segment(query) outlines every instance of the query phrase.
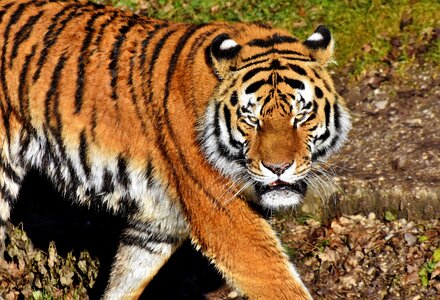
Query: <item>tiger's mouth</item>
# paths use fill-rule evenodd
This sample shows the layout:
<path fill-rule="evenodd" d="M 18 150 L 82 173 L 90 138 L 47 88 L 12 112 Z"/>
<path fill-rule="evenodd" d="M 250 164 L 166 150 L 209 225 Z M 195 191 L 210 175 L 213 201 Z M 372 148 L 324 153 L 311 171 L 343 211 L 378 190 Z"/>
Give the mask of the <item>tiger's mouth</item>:
<path fill-rule="evenodd" d="M 267 185 L 264 185 L 260 183 L 256 185 L 256 189 L 258 193 L 260 196 L 270 192 L 278 191 L 282 191 L 282 190 L 294 192 L 302 196 L 306 195 L 307 188 L 307 184 L 304 180 L 300 180 L 292 184 L 279 180 L 276 181 Z"/>
<path fill-rule="evenodd" d="M 266 185 L 259 183 L 256 186 L 256 191 L 259 196 L 261 204 L 266 207 L 271 208 L 287 207 L 297 205 L 304 197 L 306 193 L 307 189 L 307 184 L 305 180 L 299 180 L 292 184 L 279 180 Z"/>

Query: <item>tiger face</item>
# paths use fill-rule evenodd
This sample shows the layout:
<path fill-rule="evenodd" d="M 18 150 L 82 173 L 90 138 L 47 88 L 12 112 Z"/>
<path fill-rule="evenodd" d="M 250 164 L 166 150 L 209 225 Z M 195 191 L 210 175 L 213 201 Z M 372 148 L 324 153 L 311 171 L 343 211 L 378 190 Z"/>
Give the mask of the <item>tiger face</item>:
<path fill-rule="evenodd" d="M 207 109 L 202 132 L 202 141 L 207 158 L 224 174 L 228 176 L 239 186 L 239 190 L 247 192 L 264 207 L 275 208 L 296 205 L 306 193 L 308 180 L 317 161 L 323 161 L 342 144 L 350 128 L 349 114 L 343 100 L 336 92 L 326 67 L 332 56 L 333 40 L 327 28 L 320 26 L 313 35 L 303 42 L 282 33 L 273 34 L 256 39 L 238 41 L 225 34 L 217 36 L 210 47 L 209 57 L 219 81 L 216 92 Z"/>

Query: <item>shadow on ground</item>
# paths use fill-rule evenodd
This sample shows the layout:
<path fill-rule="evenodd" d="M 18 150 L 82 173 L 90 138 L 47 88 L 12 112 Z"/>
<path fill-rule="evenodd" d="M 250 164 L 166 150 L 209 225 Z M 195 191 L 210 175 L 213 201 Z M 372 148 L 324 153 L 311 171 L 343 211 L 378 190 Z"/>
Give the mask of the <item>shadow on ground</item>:
<path fill-rule="evenodd" d="M 20 199 L 14 208 L 11 219 L 14 225 L 22 224 L 35 247 L 43 250 L 48 249 L 49 241 L 55 241 L 58 253 L 64 257 L 72 250 L 76 255 L 87 248 L 92 257 L 99 258 L 100 268 L 97 282 L 90 292 L 90 299 L 99 299 L 105 288 L 113 257 L 117 247 L 119 233 L 123 227 L 123 221 L 104 212 L 90 211 L 84 208 L 72 206 L 62 198 L 61 194 L 53 190 L 50 183 L 43 177 L 34 172 L 26 178 L 21 191 Z M 142 295 L 141 299 L 189 299 L 194 300 L 205 299 L 204 295 L 208 292 L 217 289 L 222 283 L 222 279 L 205 258 L 193 249 L 189 242 L 186 242 L 172 257 L 168 263 L 163 267 Z"/>

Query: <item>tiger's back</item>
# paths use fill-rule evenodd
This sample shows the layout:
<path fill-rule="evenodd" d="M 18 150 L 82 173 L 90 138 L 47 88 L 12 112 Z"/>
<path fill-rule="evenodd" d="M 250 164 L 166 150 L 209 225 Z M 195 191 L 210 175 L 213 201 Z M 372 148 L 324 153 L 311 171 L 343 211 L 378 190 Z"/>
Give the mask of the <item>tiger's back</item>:
<path fill-rule="evenodd" d="M 127 227 L 123 232 L 105 297 L 109 299 L 136 298 L 171 254 L 187 237 L 210 258 L 229 281 L 252 298 L 271 299 L 306 299 L 310 297 L 269 226 L 240 199 L 263 190 L 263 203 L 277 203 L 280 194 L 296 202 L 305 191 L 303 177 L 287 175 L 267 186 L 257 182 L 255 190 L 240 182 L 226 191 L 223 183 L 251 172 L 252 181 L 266 175 L 267 169 L 255 170 L 270 162 L 271 171 L 281 161 L 294 159 L 298 163 L 284 168 L 297 172 L 307 168 L 312 161 L 329 154 L 343 142 L 349 125 L 343 100 L 338 97 L 324 68 L 330 58 L 330 37 L 322 29 L 303 44 L 285 33 L 263 25 L 215 23 L 196 25 L 153 20 L 97 4 L 63 0 L 22 0 L 0 2 L 0 99 L 2 120 L 0 124 L 1 153 L 0 178 L 0 239 L 4 238 L 4 228 L 24 177 L 31 168 L 46 174 L 58 188 L 78 204 L 103 208 L 126 219 Z M 288 151 L 274 156 L 271 149 L 284 140 L 270 128 L 284 128 L 294 112 L 295 143 L 286 144 Z M 300 99 L 287 107 L 286 94 Z M 293 81 L 287 78 L 293 74 L 302 79 Z M 256 116 L 261 120 L 255 124 L 252 120 Z M 272 118 L 273 110 L 281 112 Z M 297 116 L 308 113 L 308 119 Z M 292 65 L 292 61 L 306 66 Z"/>

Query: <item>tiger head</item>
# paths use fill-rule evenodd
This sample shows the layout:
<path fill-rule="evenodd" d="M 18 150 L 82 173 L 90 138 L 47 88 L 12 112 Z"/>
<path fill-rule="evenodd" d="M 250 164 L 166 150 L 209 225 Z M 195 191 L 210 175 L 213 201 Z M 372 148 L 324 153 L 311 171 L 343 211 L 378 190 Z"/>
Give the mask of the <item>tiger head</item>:
<path fill-rule="evenodd" d="M 342 145 L 350 128 L 350 117 L 344 101 L 335 90 L 326 68 L 332 57 L 334 42 L 328 29 L 320 25 L 315 32 L 305 41 L 301 42 L 287 34 L 268 30 L 249 34 L 241 34 L 235 37 L 225 34 L 218 35 L 206 51 L 207 60 L 218 79 L 218 86 L 206 110 L 201 126 L 201 141 L 204 151 L 211 163 L 225 175 L 229 176 L 241 191 L 250 191 L 261 205 L 268 208 L 274 208 L 296 205 L 306 193 L 308 179 L 316 162 L 324 160 Z"/>

